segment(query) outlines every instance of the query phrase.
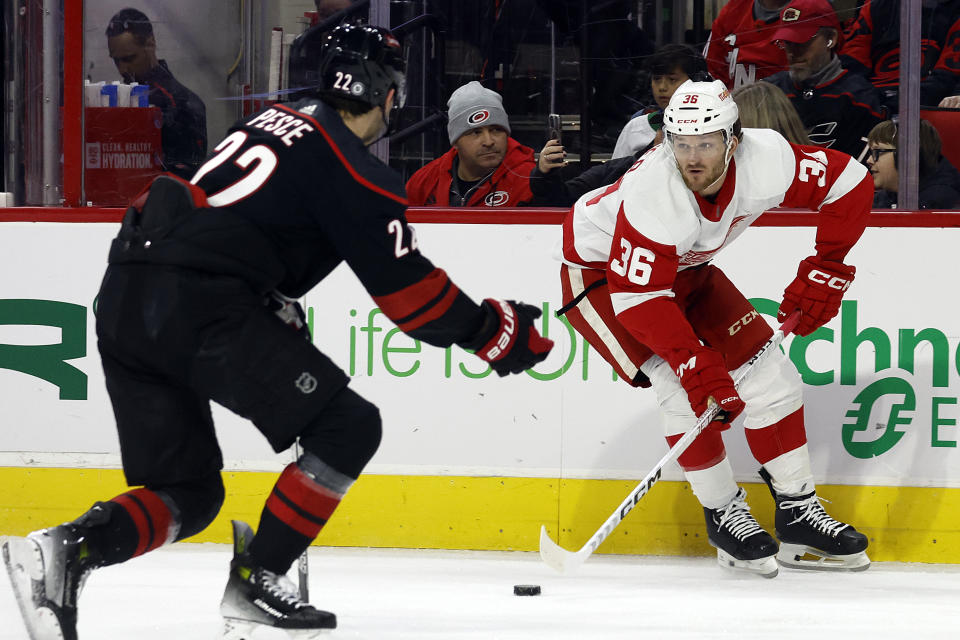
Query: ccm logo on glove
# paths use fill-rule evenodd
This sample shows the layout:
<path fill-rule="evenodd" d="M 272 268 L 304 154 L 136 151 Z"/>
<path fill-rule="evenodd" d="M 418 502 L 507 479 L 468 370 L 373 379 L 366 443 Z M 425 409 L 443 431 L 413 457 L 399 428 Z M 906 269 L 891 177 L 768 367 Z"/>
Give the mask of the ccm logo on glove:
<path fill-rule="evenodd" d="M 848 290 L 855 276 L 855 268 L 840 262 L 827 260 L 817 256 L 811 256 L 801 262 L 795 279 L 785 290 L 783 300 L 778 310 L 778 318 L 782 323 L 795 310 L 799 310 L 801 315 L 794 333 L 800 336 L 808 335 L 831 320 L 839 311 L 844 293 Z"/>
<path fill-rule="evenodd" d="M 696 356 L 692 356 L 687 362 L 683 363 L 677 368 L 676 373 L 678 377 L 682 379 L 685 372 L 689 370 L 693 370 L 696 366 Z"/>
<path fill-rule="evenodd" d="M 821 271 L 814 269 L 808 273 L 808 279 L 815 284 L 820 284 L 839 291 L 844 292 L 848 289 L 852 281 Z"/>

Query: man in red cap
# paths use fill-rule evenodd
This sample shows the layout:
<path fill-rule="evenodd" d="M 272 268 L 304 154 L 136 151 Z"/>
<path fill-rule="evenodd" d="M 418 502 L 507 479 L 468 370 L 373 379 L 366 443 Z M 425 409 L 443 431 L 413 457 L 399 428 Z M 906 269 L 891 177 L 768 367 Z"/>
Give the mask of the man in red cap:
<path fill-rule="evenodd" d="M 780 13 L 790 0 L 730 0 L 719 12 L 712 25 L 710 39 L 703 53 L 707 61 L 709 73 L 732 90 L 746 84 L 750 84 L 786 68 L 786 59 L 782 50 L 771 45 L 772 35 L 780 25 Z"/>
<path fill-rule="evenodd" d="M 792 0 L 781 12 L 780 26 L 773 34 L 773 40 L 785 53 L 790 68 L 764 79 L 782 89 L 796 109 L 813 144 L 841 151 L 860 159 L 866 148 L 866 137 L 872 127 L 887 117 L 882 102 L 883 95 L 862 76 L 845 70 L 835 52 L 841 43 L 842 35 L 840 23 L 828 0 Z"/>

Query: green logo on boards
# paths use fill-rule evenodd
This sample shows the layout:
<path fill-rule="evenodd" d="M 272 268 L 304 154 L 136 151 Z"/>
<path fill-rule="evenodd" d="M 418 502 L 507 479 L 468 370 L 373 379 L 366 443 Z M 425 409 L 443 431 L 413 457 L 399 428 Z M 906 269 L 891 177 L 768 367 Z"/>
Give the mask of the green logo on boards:
<path fill-rule="evenodd" d="M 0 299 L 0 325 L 46 326 L 60 329 L 61 339 L 59 343 L 49 344 L 0 344 L 0 368 L 13 370 L 42 379 L 58 387 L 60 400 L 87 400 L 87 375 L 66 361 L 86 356 L 86 306 L 47 300 L 23 299 Z"/>
<path fill-rule="evenodd" d="M 854 400 L 856 407 L 847 412 L 845 416 L 855 420 L 842 426 L 842 443 L 849 454 L 858 458 L 865 459 L 881 455 L 898 443 L 905 433 L 896 428 L 901 425 L 909 425 L 913 418 L 901 413 L 916 411 L 916 396 L 911 384 L 901 378 L 889 377 L 874 382 L 861 390 Z M 875 439 L 867 441 L 854 441 L 854 435 L 858 432 L 868 432 L 871 426 L 870 417 L 875 407 L 877 408 L 877 420 L 875 430 L 883 430 Z"/>

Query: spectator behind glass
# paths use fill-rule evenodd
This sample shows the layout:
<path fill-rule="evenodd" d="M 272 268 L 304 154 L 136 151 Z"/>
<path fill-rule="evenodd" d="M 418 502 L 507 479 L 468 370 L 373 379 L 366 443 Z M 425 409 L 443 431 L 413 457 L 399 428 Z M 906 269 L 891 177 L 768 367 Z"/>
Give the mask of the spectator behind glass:
<path fill-rule="evenodd" d="M 536 165 L 534 151 L 510 137 L 510 124 L 499 94 L 483 87 L 478 81 L 472 81 L 455 90 L 448 101 L 448 133 L 452 148 L 446 153 L 415 172 L 406 183 L 409 205 L 480 206 L 516 206 L 530 201 L 533 197 L 530 187 L 530 176 Z M 543 151 L 555 159 L 557 145 L 548 144 Z M 563 165 L 561 146 L 559 162 L 550 163 L 551 167 Z"/>
<path fill-rule="evenodd" d="M 851 73 L 842 68 L 840 58 L 834 53 L 841 43 L 841 25 L 833 9 L 826 0 L 794 0 L 781 12 L 781 25 L 773 34 L 773 42 L 784 49 L 790 68 L 764 79 L 780 88 L 793 104 L 803 123 L 813 144 L 838 150 L 861 159 L 866 146 L 866 136 L 875 125 L 885 119 L 886 111 L 883 105 L 883 94 L 860 75 Z"/>
<path fill-rule="evenodd" d="M 772 45 L 772 34 L 781 26 L 780 13 L 790 0 L 730 0 L 719 12 L 713 23 L 709 40 L 704 50 L 710 74 L 715 78 L 721 80 L 731 89 L 749 84 L 785 69 L 787 65 L 785 54 L 781 49 Z"/>
<path fill-rule="evenodd" d="M 919 184 L 918 205 L 920 209 L 952 209 L 960 205 L 960 174 L 941 154 L 941 140 L 937 131 L 927 120 L 921 120 L 919 139 Z M 898 141 L 898 129 L 895 122 L 888 120 L 877 124 L 868 135 L 869 152 L 866 163 L 874 179 L 875 191 L 874 208 L 896 208 L 899 180 L 897 155 Z"/>
<path fill-rule="evenodd" d="M 163 118 L 161 134 L 164 169 L 188 180 L 205 157 L 207 149 L 205 105 L 199 97 L 176 80 L 164 60 L 156 58 L 156 44 L 151 23 L 145 14 L 134 8 L 124 8 L 112 17 L 106 29 L 108 51 L 125 83 L 135 82 L 149 86 L 148 103 L 160 108 Z"/>
<path fill-rule="evenodd" d="M 810 140 L 797 112 L 782 90 L 769 82 L 760 82 L 740 87 L 731 93 L 738 108 L 742 128 L 767 128 L 778 132 L 791 143 L 810 146 Z"/>
<path fill-rule="evenodd" d="M 900 0 L 872 0 L 862 6 L 859 14 L 846 33 L 845 42 L 839 53 L 844 60 L 844 67 L 867 75 L 872 84 L 883 91 L 888 112 L 895 115 L 899 109 L 900 37 Z M 937 106 L 943 98 L 952 94 L 960 75 L 960 0 L 909 0 L 921 8 L 921 43 L 922 51 L 920 101 L 923 106 Z"/>
<path fill-rule="evenodd" d="M 347 8 L 352 2 L 352 0 L 314 0 L 318 17 L 318 21 L 322 22 L 330 17 L 337 12 Z"/>
<path fill-rule="evenodd" d="M 663 46 L 647 59 L 645 66 L 650 74 L 651 92 L 656 104 L 635 113 L 622 129 L 611 157 L 615 159 L 634 155 L 645 150 L 662 139 L 662 111 L 666 106 L 678 86 L 698 73 L 707 72 L 707 65 L 702 55 L 685 45 L 668 44 Z"/>

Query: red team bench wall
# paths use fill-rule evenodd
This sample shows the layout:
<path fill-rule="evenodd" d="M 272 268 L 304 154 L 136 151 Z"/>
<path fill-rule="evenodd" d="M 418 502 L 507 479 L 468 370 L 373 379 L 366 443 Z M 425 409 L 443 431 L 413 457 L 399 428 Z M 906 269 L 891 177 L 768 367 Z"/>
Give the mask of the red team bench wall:
<path fill-rule="evenodd" d="M 354 388 L 380 406 L 385 429 L 382 447 L 318 540 L 318 545 L 536 550 L 541 523 L 567 548 L 578 548 L 666 450 L 652 392 L 629 388 L 554 312 L 559 298 L 558 265 L 552 254 L 565 210 L 525 208 L 502 210 L 411 208 L 422 251 L 442 267 L 471 295 L 517 298 L 543 307 L 542 330 L 558 343 L 550 358 L 527 374 L 504 379 L 489 375 L 478 359 L 458 349 L 440 350 L 411 341 L 382 315 L 349 271 L 342 267 L 304 300 L 316 344 L 352 375 Z M 960 563 L 960 320 L 951 277 L 957 270 L 959 212 L 875 211 L 862 240 L 848 258 L 859 270 L 839 316 L 812 336 L 788 339 L 784 346 L 804 378 L 808 437 L 820 494 L 833 501 L 830 513 L 871 535 L 871 559 Z M 124 486 L 94 335 L 93 302 L 122 209 L 0 208 L 0 254 L 5 257 L 0 309 L 0 378 L 6 427 L 0 431 L 0 534 L 18 534 L 72 518 L 105 494 Z M 715 260 L 764 314 L 771 317 L 800 260 L 813 252 L 815 213 L 774 210 Z M 674 467 L 601 547 L 604 552 L 708 555 L 700 507 Z M 227 542 L 230 518 L 256 519 L 264 496 L 289 458 L 275 455 L 250 425 L 217 407 L 214 412 L 226 460 L 227 502 L 215 523 L 194 540 Z M 772 528 L 772 508 L 739 428 L 725 434 L 729 456 L 762 524 Z"/>

